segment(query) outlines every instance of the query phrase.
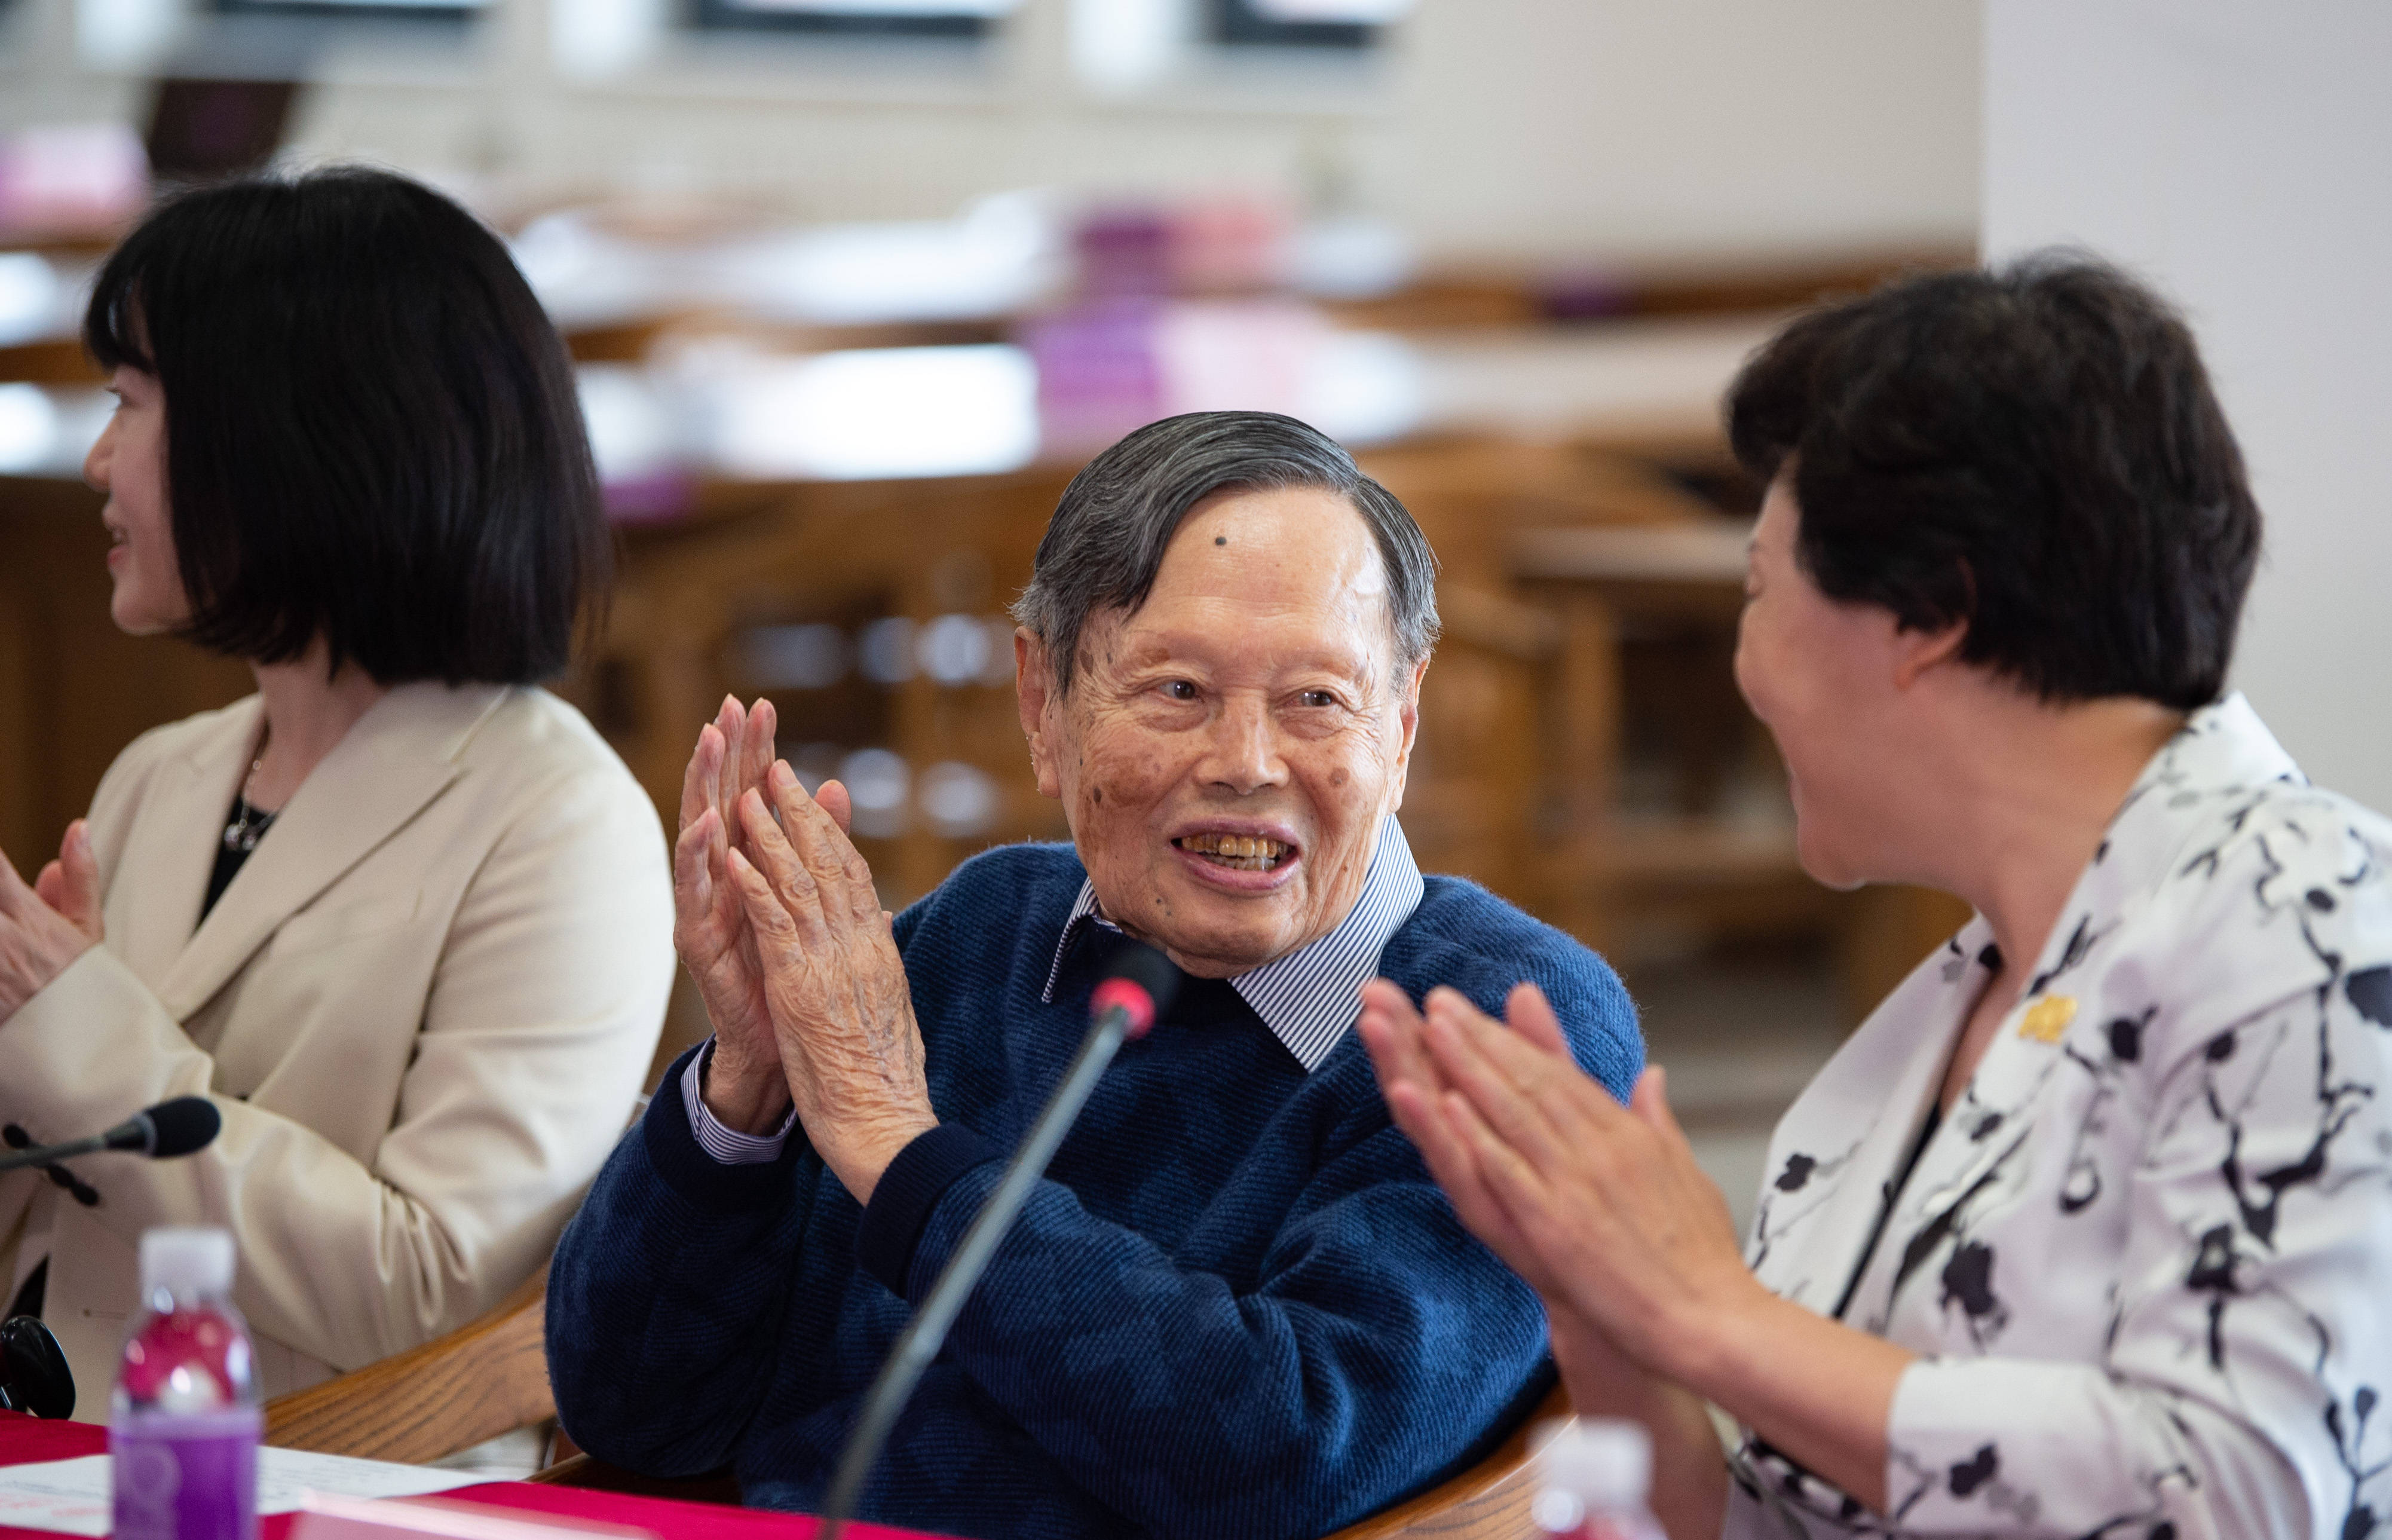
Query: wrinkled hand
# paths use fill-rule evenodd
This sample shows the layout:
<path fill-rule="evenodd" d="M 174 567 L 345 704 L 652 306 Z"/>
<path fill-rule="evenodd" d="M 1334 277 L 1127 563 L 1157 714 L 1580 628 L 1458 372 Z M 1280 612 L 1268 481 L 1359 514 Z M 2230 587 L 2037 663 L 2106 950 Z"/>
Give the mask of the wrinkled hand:
<path fill-rule="evenodd" d="M 704 1083 L 708 1110 L 728 1127 L 760 1134 L 777 1124 L 791 1104 L 763 993 L 763 977 L 743 907 L 726 868 L 734 812 L 743 792 L 761 787 L 774 757 L 775 709 L 760 698 L 750 710 L 727 696 L 715 721 L 703 729 L 684 777 L 674 857 L 675 947 L 700 992 L 716 1040 Z M 848 810 L 842 789 L 825 799 L 843 826 Z"/>
<path fill-rule="evenodd" d="M 777 1121 L 788 1103 L 761 990 L 761 972 L 741 906 L 726 872 L 730 812 L 744 790 L 760 784 L 774 756 L 774 710 L 760 698 L 751 712 L 727 696 L 715 721 L 703 729 L 684 777 L 674 858 L 675 949 L 698 987 L 716 1041 L 707 1076 L 706 1099 L 717 1117 L 733 1128 L 758 1133 Z"/>
<path fill-rule="evenodd" d="M 1508 1030 L 1450 988 L 1432 991 L 1424 1019 L 1395 987 L 1373 985 L 1366 994 L 1362 1030 L 1396 1120 L 1413 1140 L 1465 1223 L 1555 1307 L 1574 1314 L 1644 1368 L 1684 1383 L 1701 1384 L 1714 1327 L 1775 1301 L 1746 1268 L 1723 1197 L 1698 1166 L 1666 1102 L 1665 1075 L 1648 1069 L 1625 1110 L 1572 1061 L 1551 1007 L 1532 985 L 1522 985 L 1507 1001 Z"/>
<path fill-rule="evenodd" d="M 790 1095 L 812 1146 L 858 1202 L 866 1204 L 890 1160 L 918 1134 L 937 1125 L 924 1077 L 924 1051 L 904 967 L 869 870 L 837 818 L 804 790 L 786 763 L 774 763 L 766 778 L 772 804 L 752 789 L 738 803 L 739 840 L 726 860 L 754 938 L 766 1004 Z"/>
<path fill-rule="evenodd" d="M 32 886 L 27 886 L 4 854 L 0 854 L 0 1023 L 5 1023 L 86 951 L 102 941 L 103 930 L 97 868 L 86 823 L 79 818 L 69 826 L 58 858 L 44 866 Z"/>

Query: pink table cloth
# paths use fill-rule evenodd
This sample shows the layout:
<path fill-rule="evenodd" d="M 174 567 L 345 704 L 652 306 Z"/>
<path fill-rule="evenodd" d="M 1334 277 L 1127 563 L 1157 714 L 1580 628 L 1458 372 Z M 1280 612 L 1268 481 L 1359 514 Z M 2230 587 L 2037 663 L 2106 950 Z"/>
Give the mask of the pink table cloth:
<path fill-rule="evenodd" d="M 437 1494 L 440 1499 L 646 1529 L 669 1540 L 812 1540 L 818 1523 L 810 1516 L 518 1481 L 498 1481 L 461 1487 Z M 106 1452 L 106 1429 L 87 1423 L 41 1420 L 15 1413 L 0 1412 L 0 1466 L 68 1459 Z M 927 1540 L 912 1532 L 855 1523 L 847 1532 L 858 1540 Z M 288 1540 L 293 1515 L 263 1518 L 260 1540 Z M 58 1540 L 51 1532 L 0 1526 L 0 1540 Z"/>

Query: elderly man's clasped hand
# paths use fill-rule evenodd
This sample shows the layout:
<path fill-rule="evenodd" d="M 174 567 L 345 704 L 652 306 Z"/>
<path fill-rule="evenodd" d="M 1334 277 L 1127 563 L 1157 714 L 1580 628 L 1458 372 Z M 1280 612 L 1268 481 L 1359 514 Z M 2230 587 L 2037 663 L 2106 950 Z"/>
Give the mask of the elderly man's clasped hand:
<path fill-rule="evenodd" d="M 928 1097 L 921 1040 L 890 915 L 882 909 L 868 867 L 848 837 L 848 795 L 835 780 L 810 797 L 789 766 L 773 756 L 773 708 L 760 699 L 750 711 L 730 699 L 701 736 L 685 778 L 674 866 L 677 950 L 701 989 L 717 1038 L 704 1092 L 708 1110 L 732 1129 L 761 1133 L 779 1122 L 792 1104 L 813 1149 L 859 1202 L 866 1202 L 891 1157 L 937 1121 Z"/>

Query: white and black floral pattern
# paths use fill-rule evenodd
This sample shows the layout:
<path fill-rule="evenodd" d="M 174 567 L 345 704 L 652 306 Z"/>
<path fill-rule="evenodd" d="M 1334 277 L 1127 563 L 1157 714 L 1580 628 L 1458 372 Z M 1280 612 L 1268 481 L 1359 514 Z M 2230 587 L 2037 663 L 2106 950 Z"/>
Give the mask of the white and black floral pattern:
<path fill-rule="evenodd" d="M 2308 784 L 2239 695 L 2197 714 L 2144 773 L 2072 894 L 2025 995 L 1888 1208 L 1886 1193 L 1919 1140 L 1952 1043 L 1996 955 L 1980 917 L 1892 994 L 1796 1103 L 1777 1129 L 1748 1256 L 1774 1291 L 1926 1355 L 1902 1379 L 1890 1425 L 1889 1516 L 1874 1516 L 1748 1434 L 1737 1455 L 1727 1533 L 1740 1536 L 1874 1534 L 2129 1537 L 2392 1536 L 2392 822 Z"/>

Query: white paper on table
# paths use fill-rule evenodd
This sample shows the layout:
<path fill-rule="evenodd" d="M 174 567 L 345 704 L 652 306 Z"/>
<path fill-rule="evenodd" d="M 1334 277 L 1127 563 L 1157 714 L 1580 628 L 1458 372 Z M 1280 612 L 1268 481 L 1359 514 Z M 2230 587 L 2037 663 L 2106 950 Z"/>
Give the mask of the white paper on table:
<path fill-rule="evenodd" d="M 488 1481 L 485 1473 L 436 1468 L 275 1448 L 261 1448 L 257 1496 L 261 1516 L 296 1511 L 310 1490 L 362 1498 L 421 1495 Z M 113 1523 L 110 1456 L 99 1455 L 67 1460 L 0 1467 L 0 1525 L 96 1537 L 107 1536 Z"/>

